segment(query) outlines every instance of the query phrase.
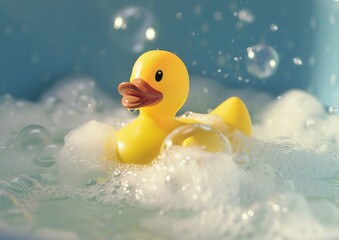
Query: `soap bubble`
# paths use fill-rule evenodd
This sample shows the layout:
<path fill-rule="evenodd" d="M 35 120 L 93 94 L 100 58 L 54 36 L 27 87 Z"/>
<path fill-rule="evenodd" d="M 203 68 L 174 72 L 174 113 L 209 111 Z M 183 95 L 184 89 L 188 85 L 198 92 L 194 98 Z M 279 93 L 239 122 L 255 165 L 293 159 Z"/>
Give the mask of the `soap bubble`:
<path fill-rule="evenodd" d="M 81 95 L 76 99 L 75 104 L 76 109 L 81 113 L 85 113 L 86 112 L 90 113 L 94 111 L 96 106 L 96 101 L 91 97 L 87 95 Z"/>
<path fill-rule="evenodd" d="M 329 114 L 334 114 L 338 112 L 338 107 L 336 106 L 329 106 L 328 109 Z"/>
<path fill-rule="evenodd" d="M 185 125 L 178 128 L 168 135 L 164 141 L 162 146 L 162 150 L 167 150 L 174 146 L 193 147 L 199 147 L 206 151 L 213 152 L 219 152 L 232 153 L 232 147 L 228 139 L 220 132 L 207 125 L 199 124 L 192 124 L 190 125 Z"/>
<path fill-rule="evenodd" d="M 30 125 L 21 130 L 17 138 L 17 142 L 19 146 L 19 148 L 23 151 L 36 151 L 47 145 L 51 142 L 50 135 L 48 131 L 48 130 L 41 126 L 37 125 Z"/>
<path fill-rule="evenodd" d="M 294 60 L 293 61 L 296 66 L 302 65 L 303 63 L 304 62 L 300 59 L 302 58 L 296 57 L 292 59 Z"/>
<path fill-rule="evenodd" d="M 38 157 L 36 157 L 33 161 L 34 163 L 40 167 L 49 167 L 53 165 L 55 163 L 56 159 L 56 155 L 60 148 L 59 146 L 52 144 L 53 145 L 48 145 L 40 150 Z"/>
<path fill-rule="evenodd" d="M 246 64 L 246 68 L 249 73 L 257 78 L 262 79 L 264 79 L 272 76 L 275 72 L 279 64 L 279 56 L 275 49 L 272 47 L 267 45 L 261 44 L 257 44 L 259 45 L 254 45 L 248 48 L 247 47 Z"/>
<path fill-rule="evenodd" d="M 236 15 L 240 20 L 245 22 L 247 23 L 251 23 L 253 22 L 255 18 L 253 14 L 247 9 L 241 9 Z"/>
<path fill-rule="evenodd" d="M 120 10 L 113 16 L 113 31 L 112 35 L 113 39 L 117 45 L 124 48 L 125 50 L 137 53 L 142 51 L 148 41 L 153 41 L 156 37 L 157 33 L 154 27 L 155 22 L 153 13 L 147 9 L 140 7 L 134 6 L 130 6 L 132 7 L 127 7 Z"/>

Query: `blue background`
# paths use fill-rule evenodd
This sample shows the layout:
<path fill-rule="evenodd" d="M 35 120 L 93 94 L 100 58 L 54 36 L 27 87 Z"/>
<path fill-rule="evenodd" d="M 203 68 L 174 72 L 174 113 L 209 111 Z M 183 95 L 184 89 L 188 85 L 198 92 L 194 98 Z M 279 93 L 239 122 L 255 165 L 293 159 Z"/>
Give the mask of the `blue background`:
<path fill-rule="evenodd" d="M 339 2 L 320 0 L 294 0 L 210 1 L 157 1 L 153 0 L 133 1 L 115 1 L 101 0 L 95 1 L 73 0 L 44 1 L 40 0 L 0 0 L 0 95 L 8 93 L 15 97 L 37 100 L 45 89 L 64 77 L 72 75 L 88 75 L 95 79 L 100 87 L 113 94 L 117 94 L 116 87 L 120 82 L 128 80 L 131 68 L 137 57 L 143 52 L 150 49 L 165 49 L 177 53 L 185 62 L 191 75 L 200 75 L 212 78 L 228 86 L 240 88 L 251 87 L 277 95 L 291 88 L 301 88 L 313 93 L 328 105 L 339 103 L 339 93 L 337 75 L 339 78 L 339 17 Z M 280 58 L 280 63 L 274 75 L 263 81 L 247 73 L 244 58 L 248 47 L 256 44 L 266 44 L 275 48 Z M 145 12 L 140 21 L 132 21 L 130 32 L 124 33 L 113 28 L 114 18 L 132 6 Z M 144 14 L 152 19 L 150 25 L 156 32 L 156 38 L 153 42 L 138 38 L 136 33 L 143 28 Z M 254 22 L 243 22 L 234 13 L 246 8 L 254 17 Z M 144 44 L 139 51 L 132 51 L 132 45 L 140 40 Z M 221 53 L 227 59 L 227 63 L 218 66 L 218 57 Z M 298 56 L 302 61 L 303 65 L 295 65 L 293 61 Z M 277 31 L 270 30 L 272 23 L 279 27 Z M 251 82 L 239 81 L 239 77 Z M 233 59 L 241 57 L 238 62 Z M 216 14 L 222 17 L 216 19 Z M 225 72 L 229 77 L 224 78 Z"/>

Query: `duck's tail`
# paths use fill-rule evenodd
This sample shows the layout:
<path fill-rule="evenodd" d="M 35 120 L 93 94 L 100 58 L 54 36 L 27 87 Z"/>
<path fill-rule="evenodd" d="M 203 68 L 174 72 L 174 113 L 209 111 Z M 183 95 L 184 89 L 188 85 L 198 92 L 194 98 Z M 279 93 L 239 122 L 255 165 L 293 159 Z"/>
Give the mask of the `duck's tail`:
<path fill-rule="evenodd" d="M 209 114 L 216 115 L 222 118 L 224 122 L 230 126 L 231 126 L 243 133 L 249 136 L 253 135 L 252 134 L 252 125 L 250 115 L 245 104 L 244 103 L 240 98 L 236 97 L 232 97 L 227 99 L 216 108 L 212 111 Z"/>

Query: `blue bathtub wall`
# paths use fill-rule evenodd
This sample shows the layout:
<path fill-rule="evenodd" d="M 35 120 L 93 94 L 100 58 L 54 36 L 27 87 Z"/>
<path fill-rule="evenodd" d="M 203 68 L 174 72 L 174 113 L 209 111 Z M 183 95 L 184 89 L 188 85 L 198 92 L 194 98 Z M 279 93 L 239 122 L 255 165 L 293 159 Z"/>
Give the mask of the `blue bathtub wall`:
<path fill-rule="evenodd" d="M 45 89 L 56 81 L 73 74 L 87 75 L 95 79 L 102 88 L 114 94 L 119 82 L 128 80 L 132 64 L 141 52 L 151 49 L 166 49 L 176 52 L 186 63 L 190 74 L 206 76 L 217 80 L 228 86 L 241 88 L 250 87 L 270 92 L 277 95 L 291 88 L 307 89 L 321 96 L 329 89 L 334 89 L 326 82 L 320 84 L 318 79 L 332 79 L 332 85 L 338 70 L 335 60 L 339 50 L 334 44 L 338 38 L 338 26 L 336 22 L 337 12 L 335 8 L 339 3 L 321 4 L 315 0 L 285 0 L 277 1 L 265 0 L 245 1 L 225 0 L 207 1 L 155 1 L 151 0 L 133 1 L 116 1 L 102 0 L 98 1 L 66 0 L 53 1 L 33 0 L 28 1 L 12 0 L 1 0 L 0 8 L 0 95 L 8 93 L 19 98 L 38 99 Z M 275 72 L 264 80 L 246 71 L 246 62 L 247 48 L 258 44 L 270 45 L 277 53 L 280 59 Z M 327 43 L 330 47 L 324 53 L 324 47 Z M 325 102 L 338 99 L 334 97 Z M 326 53 L 331 55 L 330 61 Z M 322 20 L 325 16 L 329 21 Z M 324 90 L 316 91 L 319 87 Z"/>

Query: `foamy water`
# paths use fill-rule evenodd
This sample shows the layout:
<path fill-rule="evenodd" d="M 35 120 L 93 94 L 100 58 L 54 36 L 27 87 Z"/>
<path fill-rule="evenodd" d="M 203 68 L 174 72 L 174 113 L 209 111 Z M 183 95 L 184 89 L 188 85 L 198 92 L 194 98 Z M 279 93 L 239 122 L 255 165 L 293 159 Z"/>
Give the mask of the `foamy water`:
<path fill-rule="evenodd" d="M 339 114 L 330 114 L 317 99 L 305 92 L 294 90 L 287 92 L 276 99 L 269 95 L 249 90 L 237 90 L 226 89 L 209 79 L 192 78 L 190 98 L 184 110 L 206 112 L 231 95 L 238 95 L 246 101 L 254 121 L 254 138 L 237 135 L 244 145 L 244 151 L 235 154 L 228 151 L 211 153 L 198 148 L 184 148 L 173 146 L 163 152 L 156 163 L 145 167 L 106 162 L 100 159 L 103 140 L 109 130 L 120 128 L 135 116 L 120 107 L 120 99 L 112 99 L 96 88 L 95 82 L 89 79 L 68 79 L 48 91 L 38 103 L 25 102 L 6 96 L 0 100 L 0 132 L 0 228 L 3 236 L 14 235 L 18 238 L 51 239 L 337 239 L 339 235 L 339 214 L 337 201 L 339 194 L 339 144 Z M 76 128 L 64 140 L 65 134 Z"/>

